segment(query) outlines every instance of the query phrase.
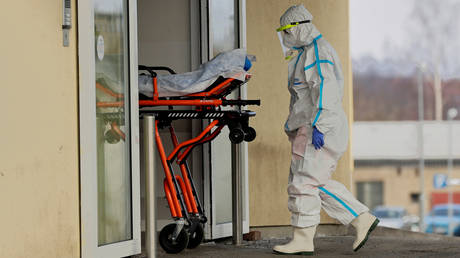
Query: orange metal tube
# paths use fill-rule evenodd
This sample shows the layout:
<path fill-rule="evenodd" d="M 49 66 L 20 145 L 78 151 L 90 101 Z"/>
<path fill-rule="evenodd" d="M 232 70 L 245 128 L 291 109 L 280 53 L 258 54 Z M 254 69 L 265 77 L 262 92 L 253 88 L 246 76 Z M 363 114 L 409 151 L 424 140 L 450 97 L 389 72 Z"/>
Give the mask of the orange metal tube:
<path fill-rule="evenodd" d="M 154 86 L 153 91 L 154 89 L 153 94 L 153 100 L 156 101 L 158 100 L 159 96 L 157 84 L 157 78 L 155 77 L 153 77 L 153 88 Z"/>
<path fill-rule="evenodd" d="M 227 79 L 214 88 L 207 92 L 203 92 L 195 93 L 187 95 L 188 96 L 192 97 L 203 96 L 208 96 L 212 95 L 217 91 L 228 86 L 230 82 L 234 80 L 233 78 L 228 78 L 230 79 Z"/>
<path fill-rule="evenodd" d="M 196 201 L 193 194 L 191 185 L 186 168 L 184 164 L 181 164 L 180 167 L 182 176 L 184 180 L 185 184 L 186 191 L 182 190 L 183 192 L 187 192 L 190 202 L 192 210 L 191 212 L 189 209 L 189 213 L 194 212 L 192 213 L 198 214 L 198 211 Z M 174 147 L 178 147 L 178 140 L 173 127 L 171 125 L 170 130 L 171 137 Z"/>
<path fill-rule="evenodd" d="M 226 80 L 220 85 L 217 85 L 219 86 L 212 89 L 208 92 L 206 96 L 208 96 L 212 95 L 217 92 L 220 91 L 230 85 L 230 83 L 234 80 L 236 79 L 230 78 Z"/>
<path fill-rule="evenodd" d="M 224 125 L 220 126 L 210 135 L 204 138 L 197 143 L 197 144 L 201 144 L 211 140 L 215 138 L 220 132 L 223 129 Z M 195 145 L 188 146 L 186 150 L 178 155 L 178 159 L 177 162 L 180 163 L 193 148 L 193 147 L 197 145 L 193 144 Z"/>
<path fill-rule="evenodd" d="M 214 100 L 158 100 L 154 101 L 150 100 L 140 100 L 139 103 L 140 106 L 217 106 L 222 105 L 223 101 L 220 99 L 216 99 Z"/>
<path fill-rule="evenodd" d="M 112 122 L 111 127 L 112 125 L 113 130 L 123 139 L 124 142 L 126 137 L 126 136 L 124 132 L 119 128 L 116 122 Z"/>
<path fill-rule="evenodd" d="M 168 160 L 171 161 L 175 156 L 179 150 L 183 147 L 197 142 L 201 140 L 213 127 L 219 123 L 219 121 L 218 120 L 214 120 L 214 121 L 210 123 L 200 135 L 195 138 L 184 142 L 175 147 L 175 148 L 172 153 L 168 156 Z"/>
<path fill-rule="evenodd" d="M 188 213 L 192 213 L 191 198 L 189 195 L 183 180 L 182 179 L 179 175 L 176 175 L 176 179 L 180 186 L 182 192 L 184 196 L 185 201 Z"/>
<path fill-rule="evenodd" d="M 173 144 L 174 147 L 177 147 L 178 143 L 178 140 L 173 127 L 171 125 L 169 128 L 171 136 L 171 137 Z"/>
<path fill-rule="evenodd" d="M 186 168 L 184 164 L 181 164 L 180 166 L 181 172 L 185 182 L 185 189 L 181 190 L 184 192 L 186 192 L 189 197 L 191 206 L 191 210 L 189 210 L 189 214 L 190 213 L 193 211 L 194 214 L 198 214 L 197 206 L 196 201 L 193 194 L 191 185 L 190 181 L 188 177 Z"/>
<path fill-rule="evenodd" d="M 124 95 L 122 94 L 116 93 L 109 89 L 105 87 L 99 83 L 96 82 L 96 88 L 97 88 L 107 94 L 113 97 L 118 98 L 124 98 Z"/>
<path fill-rule="evenodd" d="M 166 178 L 165 178 L 163 183 L 164 185 L 164 189 L 167 201 L 170 208 L 171 216 L 174 217 L 172 218 L 177 217 L 177 213 L 174 206 L 173 199 L 171 195 L 171 192 L 168 185 Z"/>
<path fill-rule="evenodd" d="M 186 150 L 178 155 L 177 161 L 178 165 L 188 153 L 192 150 L 195 145 L 194 143 L 194 145 L 190 145 L 190 146 L 186 148 Z"/>
<path fill-rule="evenodd" d="M 173 183 L 172 174 L 167 163 L 166 156 L 164 149 L 159 132 L 158 125 L 159 121 L 157 119 L 155 122 L 155 134 L 156 144 L 164 170 L 165 174 L 169 189 L 172 193 L 172 200 L 178 215 L 177 217 L 182 217 L 182 213 L 179 202 L 177 198 L 177 194 Z"/>
<path fill-rule="evenodd" d="M 125 104 L 124 103 L 123 101 L 120 101 L 116 102 L 97 102 L 96 105 L 98 107 L 121 107 Z"/>

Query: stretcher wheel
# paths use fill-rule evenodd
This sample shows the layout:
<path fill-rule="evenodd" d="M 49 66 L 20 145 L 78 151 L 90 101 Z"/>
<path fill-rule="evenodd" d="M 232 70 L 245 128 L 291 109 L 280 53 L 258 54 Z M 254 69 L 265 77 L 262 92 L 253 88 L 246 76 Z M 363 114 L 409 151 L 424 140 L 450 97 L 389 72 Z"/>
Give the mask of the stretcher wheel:
<path fill-rule="evenodd" d="M 245 135 L 244 137 L 244 141 L 249 142 L 253 141 L 256 137 L 256 131 L 255 129 L 251 127 L 247 127 L 244 131 Z"/>
<path fill-rule="evenodd" d="M 232 143 L 237 144 L 241 143 L 244 140 L 245 136 L 244 131 L 242 129 L 238 128 L 235 128 L 231 130 L 229 134 L 229 138 Z"/>
<path fill-rule="evenodd" d="M 187 246 L 188 249 L 193 249 L 199 246 L 203 240 L 204 238 L 204 232 L 203 227 L 201 223 L 198 223 L 196 226 L 194 231 L 192 232 L 190 232 L 188 245 Z"/>
<path fill-rule="evenodd" d="M 172 239 L 172 236 L 176 228 L 176 224 L 169 224 L 163 228 L 160 232 L 159 238 L 160 246 L 168 253 L 175 254 L 180 252 L 186 248 L 189 242 L 189 236 L 183 227 L 177 238 L 174 242 Z"/>
<path fill-rule="evenodd" d="M 206 216 L 203 215 L 200 219 L 200 221 L 202 224 L 206 224 L 208 220 Z"/>

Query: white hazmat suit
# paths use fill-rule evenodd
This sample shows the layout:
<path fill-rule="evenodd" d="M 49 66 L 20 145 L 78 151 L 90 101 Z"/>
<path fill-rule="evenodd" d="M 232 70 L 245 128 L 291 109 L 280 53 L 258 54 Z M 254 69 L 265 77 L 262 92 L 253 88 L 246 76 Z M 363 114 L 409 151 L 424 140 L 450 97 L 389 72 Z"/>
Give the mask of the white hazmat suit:
<path fill-rule="evenodd" d="M 320 212 L 321 206 L 332 217 L 344 224 L 348 224 L 361 214 L 368 211 L 367 207 L 361 203 L 340 183 L 331 179 L 331 175 L 334 171 L 340 158 L 347 149 L 348 137 L 348 123 L 342 106 L 343 86 L 343 76 L 339 59 L 334 49 L 321 35 L 313 24 L 307 22 L 285 29 L 281 32 L 284 46 L 294 50 L 298 53 L 290 59 L 288 70 L 289 74 L 288 87 L 291 97 L 288 118 L 285 125 L 285 130 L 292 144 L 292 158 L 290 170 L 288 189 L 289 198 L 288 207 L 291 213 L 291 224 L 295 227 L 303 228 L 317 225 L 320 221 Z M 279 21 L 284 26 L 301 21 L 312 20 L 312 16 L 303 5 L 290 7 Z M 313 126 L 317 128 L 324 136 L 324 146 L 317 151 L 312 143 Z"/>

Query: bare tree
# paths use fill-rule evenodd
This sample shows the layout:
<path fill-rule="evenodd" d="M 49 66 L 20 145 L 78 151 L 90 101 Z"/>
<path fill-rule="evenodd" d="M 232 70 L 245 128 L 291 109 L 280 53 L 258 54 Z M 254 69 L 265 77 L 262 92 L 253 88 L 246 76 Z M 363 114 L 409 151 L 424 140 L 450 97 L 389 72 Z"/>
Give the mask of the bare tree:
<path fill-rule="evenodd" d="M 409 52 L 410 58 L 416 62 L 426 64 L 428 69 L 432 74 L 434 95 L 435 99 L 435 120 L 442 120 L 443 114 L 442 83 L 442 79 L 451 71 L 453 66 L 458 67 L 458 59 L 459 47 L 458 49 L 460 2 L 459 0 L 415 0 L 414 4 L 408 25 L 408 35 L 410 44 Z"/>

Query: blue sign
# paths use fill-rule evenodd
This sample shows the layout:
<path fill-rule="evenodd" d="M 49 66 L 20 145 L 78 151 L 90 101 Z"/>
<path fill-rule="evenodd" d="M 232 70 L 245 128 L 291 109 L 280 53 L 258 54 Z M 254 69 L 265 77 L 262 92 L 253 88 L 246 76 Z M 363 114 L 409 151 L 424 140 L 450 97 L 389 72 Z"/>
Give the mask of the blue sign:
<path fill-rule="evenodd" d="M 447 185 L 447 180 L 448 178 L 446 174 L 435 174 L 433 177 L 433 185 L 435 189 L 441 189 L 446 187 Z"/>

